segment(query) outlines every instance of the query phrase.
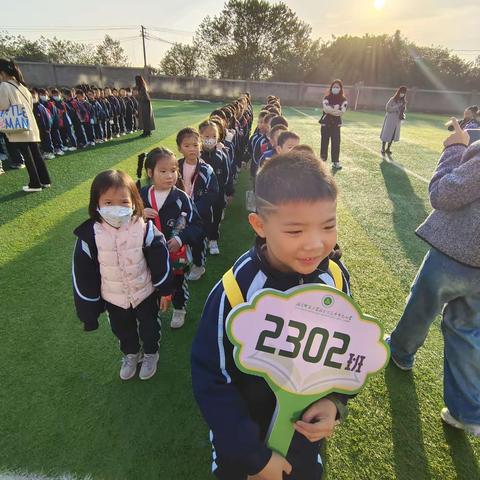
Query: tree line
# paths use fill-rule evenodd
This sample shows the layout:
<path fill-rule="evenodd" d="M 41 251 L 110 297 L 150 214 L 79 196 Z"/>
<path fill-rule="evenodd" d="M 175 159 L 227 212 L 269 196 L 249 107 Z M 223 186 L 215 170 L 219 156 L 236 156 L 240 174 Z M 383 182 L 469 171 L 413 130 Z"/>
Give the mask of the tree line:
<path fill-rule="evenodd" d="M 469 63 L 443 46 L 419 46 L 407 39 L 397 30 L 393 35 L 333 36 L 329 40 L 313 39 L 311 26 L 298 18 L 295 12 L 283 2 L 272 4 L 265 0 L 227 0 L 219 14 L 204 18 L 196 31 L 191 44 L 175 43 L 165 54 L 158 68 L 150 67 L 151 72 L 173 76 L 221 78 L 294 82 L 328 83 L 335 78 L 342 78 L 347 85 L 362 82 L 366 85 L 395 87 L 401 84 L 421 88 L 471 90 L 480 89 L 480 57 Z M 106 34 L 103 43 L 96 46 L 68 40 L 41 38 L 33 42 L 20 35 L 0 34 L 0 56 L 18 60 L 81 64 L 128 66 L 128 59 L 120 43 Z"/>

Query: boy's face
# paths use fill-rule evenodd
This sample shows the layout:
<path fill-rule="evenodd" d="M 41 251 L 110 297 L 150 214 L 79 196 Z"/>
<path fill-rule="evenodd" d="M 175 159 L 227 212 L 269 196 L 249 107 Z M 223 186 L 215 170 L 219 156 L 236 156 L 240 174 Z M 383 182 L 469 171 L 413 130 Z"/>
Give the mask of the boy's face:
<path fill-rule="evenodd" d="M 259 118 L 258 123 L 258 128 L 260 132 L 260 133 L 264 134 L 265 132 L 265 125 L 264 120 L 263 118 Z"/>
<path fill-rule="evenodd" d="M 300 143 L 299 139 L 291 138 L 287 139 L 282 146 L 276 146 L 276 152 L 279 154 L 284 154 L 289 152 Z"/>
<path fill-rule="evenodd" d="M 87 95 L 88 99 L 92 101 L 93 99 L 94 101 L 94 94 L 92 92 L 88 92 Z"/>
<path fill-rule="evenodd" d="M 82 102 L 86 99 L 85 98 L 84 94 L 76 94 L 76 100 L 80 102 Z"/>
<path fill-rule="evenodd" d="M 337 241 L 336 216 L 336 200 L 323 199 L 313 202 L 302 201 L 285 203 L 275 207 L 265 215 L 253 213 L 249 215 L 249 222 L 259 237 L 266 238 L 266 247 L 267 259 L 272 267 L 283 272 L 294 272 L 304 275 L 312 273 L 318 266 L 332 251 Z"/>
<path fill-rule="evenodd" d="M 119 95 L 120 93 L 120 97 L 125 97 L 126 95 L 126 91 L 122 89 L 121 91 L 120 89 Z"/>
<path fill-rule="evenodd" d="M 276 148 L 279 135 L 280 135 L 281 131 L 277 131 L 272 135 L 269 136 L 270 143 L 274 150 Z"/>
<path fill-rule="evenodd" d="M 111 90 L 107 88 L 104 90 L 105 97 L 106 96 L 110 96 L 111 94 Z"/>

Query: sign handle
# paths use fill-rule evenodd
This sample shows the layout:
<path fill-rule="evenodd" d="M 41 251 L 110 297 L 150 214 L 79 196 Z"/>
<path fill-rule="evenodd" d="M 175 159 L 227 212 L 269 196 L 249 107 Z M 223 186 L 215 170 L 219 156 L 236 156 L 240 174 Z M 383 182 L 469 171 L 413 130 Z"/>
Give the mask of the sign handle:
<path fill-rule="evenodd" d="M 301 418 L 303 411 L 310 405 L 322 397 L 317 395 L 298 396 L 285 392 L 269 382 L 270 386 L 274 392 L 277 400 L 277 414 L 273 421 L 273 426 L 267 442 L 268 447 L 275 451 L 286 458 L 295 430 L 292 424 Z"/>

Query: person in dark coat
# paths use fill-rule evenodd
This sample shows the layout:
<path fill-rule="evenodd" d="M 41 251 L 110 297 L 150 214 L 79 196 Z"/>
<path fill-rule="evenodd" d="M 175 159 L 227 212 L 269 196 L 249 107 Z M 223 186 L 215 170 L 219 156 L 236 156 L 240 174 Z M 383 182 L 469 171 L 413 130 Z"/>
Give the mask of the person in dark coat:
<path fill-rule="evenodd" d="M 151 131 L 155 129 L 155 124 L 152 106 L 146 83 L 142 76 L 136 76 L 135 78 L 136 86 L 138 90 L 138 94 L 137 98 L 138 104 L 138 129 L 143 130 L 142 137 L 151 136 Z"/>

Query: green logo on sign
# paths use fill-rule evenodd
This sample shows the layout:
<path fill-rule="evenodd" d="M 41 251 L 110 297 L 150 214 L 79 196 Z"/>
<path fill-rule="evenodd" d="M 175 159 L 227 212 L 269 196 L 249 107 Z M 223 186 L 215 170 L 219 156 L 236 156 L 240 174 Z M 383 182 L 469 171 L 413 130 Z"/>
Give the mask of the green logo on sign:
<path fill-rule="evenodd" d="M 330 307 L 334 304 L 334 300 L 333 297 L 329 296 L 327 296 L 323 298 L 322 303 L 325 307 Z"/>

